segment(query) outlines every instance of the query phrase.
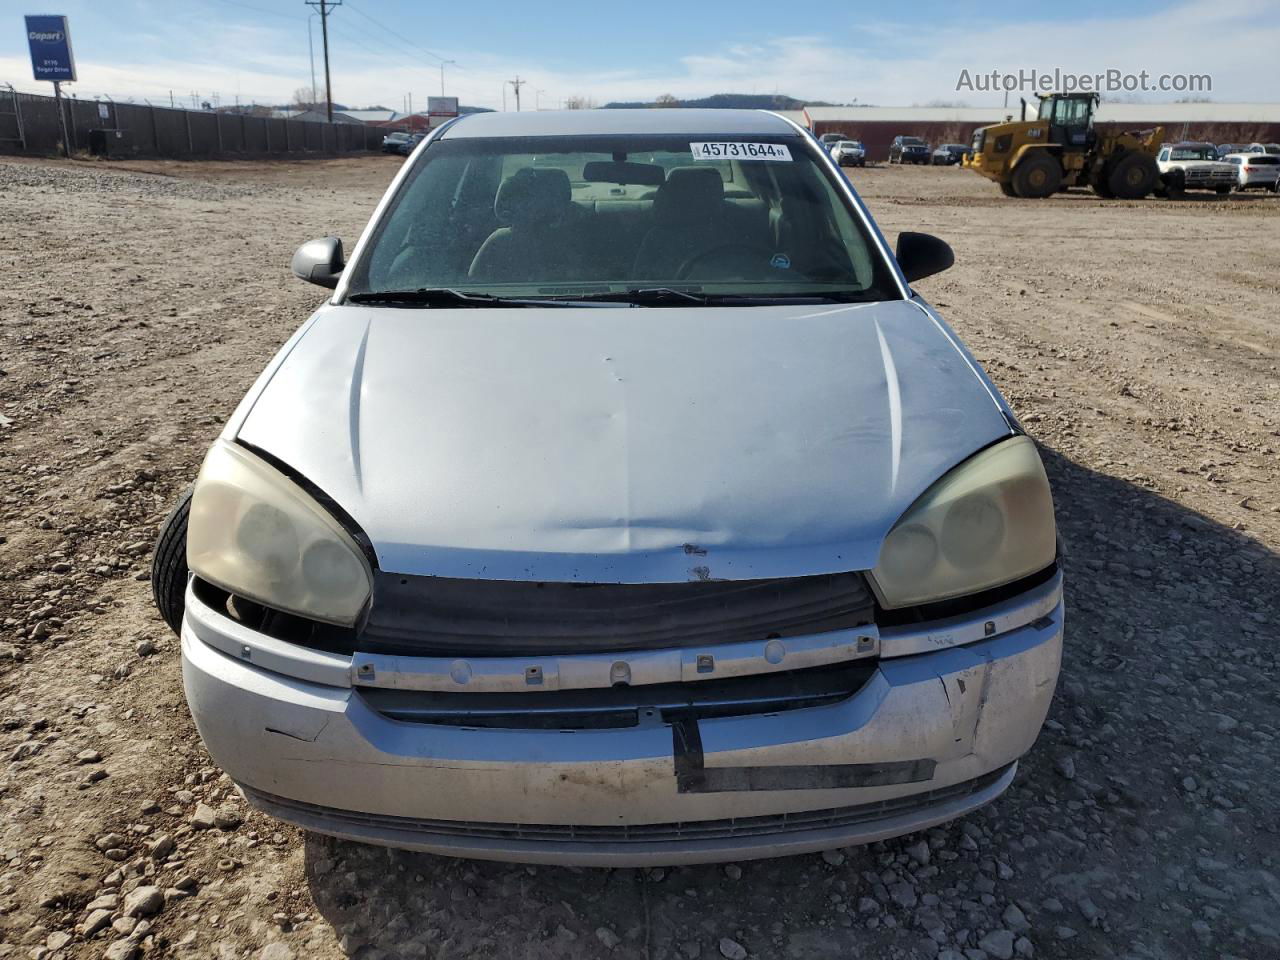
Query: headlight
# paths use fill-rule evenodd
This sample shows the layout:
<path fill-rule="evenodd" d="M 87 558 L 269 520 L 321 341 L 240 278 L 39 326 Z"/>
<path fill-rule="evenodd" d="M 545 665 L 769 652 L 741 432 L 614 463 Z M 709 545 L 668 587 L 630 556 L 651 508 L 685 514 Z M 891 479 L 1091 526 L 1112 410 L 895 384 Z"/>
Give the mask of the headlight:
<path fill-rule="evenodd" d="M 889 607 L 909 606 L 970 594 L 1008 583 L 1050 566 L 1056 554 L 1056 527 L 1047 476 L 1033 442 L 1028 437 L 1016 437 L 982 451 L 944 476 L 922 495 L 893 527 L 882 546 L 878 563 L 872 574 L 884 604 Z"/>
<path fill-rule="evenodd" d="M 335 624 L 353 625 L 371 593 L 372 573 L 362 552 L 342 526 L 294 482 L 243 448 L 220 440 L 214 444 L 203 464 L 193 492 L 187 536 L 188 565 L 195 574 L 224 589 L 276 609 Z"/>

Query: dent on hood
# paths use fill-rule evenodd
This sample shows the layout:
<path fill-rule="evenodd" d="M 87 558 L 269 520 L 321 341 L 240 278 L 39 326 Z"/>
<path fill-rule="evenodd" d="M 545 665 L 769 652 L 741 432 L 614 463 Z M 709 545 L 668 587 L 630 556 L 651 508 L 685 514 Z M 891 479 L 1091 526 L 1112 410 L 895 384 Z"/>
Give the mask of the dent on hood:
<path fill-rule="evenodd" d="M 327 305 L 265 384 L 241 426 L 239 437 L 295 468 L 342 506 L 368 534 L 384 570 L 427 575 L 526 580 L 635 582 L 782 577 L 871 568 L 891 524 L 938 476 L 1009 429 L 986 385 L 947 333 L 924 309 L 905 300 L 821 310 L 800 307 L 634 310 L 409 310 Z"/>

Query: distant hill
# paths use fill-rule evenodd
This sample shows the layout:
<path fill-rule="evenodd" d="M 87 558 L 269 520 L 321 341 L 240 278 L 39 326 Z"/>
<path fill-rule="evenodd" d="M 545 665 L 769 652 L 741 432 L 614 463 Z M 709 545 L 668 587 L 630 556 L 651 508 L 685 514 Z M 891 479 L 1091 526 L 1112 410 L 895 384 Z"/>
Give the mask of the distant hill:
<path fill-rule="evenodd" d="M 605 109 L 643 109 L 659 107 L 686 108 L 753 109 L 778 110 L 798 110 L 807 105 L 818 106 L 830 106 L 835 105 L 824 101 L 802 100 L 779 94 L 746 94 L 724 93 L 701 98 L 683 99 L 663 97 L 651 102 L 611 102 L 604 105 Z"/>

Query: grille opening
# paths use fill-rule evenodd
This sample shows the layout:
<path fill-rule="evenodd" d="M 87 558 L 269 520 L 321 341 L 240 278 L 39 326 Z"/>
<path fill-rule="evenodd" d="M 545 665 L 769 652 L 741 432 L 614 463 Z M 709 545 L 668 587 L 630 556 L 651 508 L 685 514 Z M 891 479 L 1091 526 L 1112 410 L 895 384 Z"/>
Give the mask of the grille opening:
<path fill-rule="evenodd" d="M 638 584 L 504 581 L 375 573 L 373 603 L 358 642 L 361 652 L 400 655 L 479 655 L 546 654 L 650 649 L 781 638 L 855 628 L 873 622 L 875 601 L 860 573 L 849 573 L 776 579 Z"/>
<path fill-rule="evenodd" d="M 507 693 L 469 693 L 408 691 L 385 688 L 360 688 L 358 692 L 373 710 L 391 719 L 406 722 L 477 728 L 547 729 L 573 730 L 634 727 L 644 721 L 774 714 L 837 703 L 856 694 L 875 673 L 878 661 L 867 659 L 839 665 L 687 683 L 682 682 L 634 686 L 616 684 L 608 688 Z"/>

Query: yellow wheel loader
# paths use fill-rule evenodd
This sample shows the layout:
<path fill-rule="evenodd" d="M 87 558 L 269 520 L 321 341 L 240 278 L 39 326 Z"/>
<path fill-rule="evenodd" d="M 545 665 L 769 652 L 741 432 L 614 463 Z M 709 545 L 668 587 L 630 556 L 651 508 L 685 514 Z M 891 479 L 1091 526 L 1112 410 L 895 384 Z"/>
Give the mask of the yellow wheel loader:
<path fill-rule="evenodd" d="M 1160 181 L 1155 157 L 1164 138 L 1163 128 L 1138 133 L 1100 134 L 1094 127 L 1094 114 L 1099 98 L 1095 93 L 1041 95 L 1037 119 L 1025 120 L 1026 104 L 1023 100 L 1023 120 L 989 126 L 975 131 L 971 151 L 963 165 L 998 183 L 1004 195 L 1025 198 L 1043 198 L 1069 186 L 1090 186 L 1097 195 L 1108 198 L 1135 199 L 1149 195 Z"/>

